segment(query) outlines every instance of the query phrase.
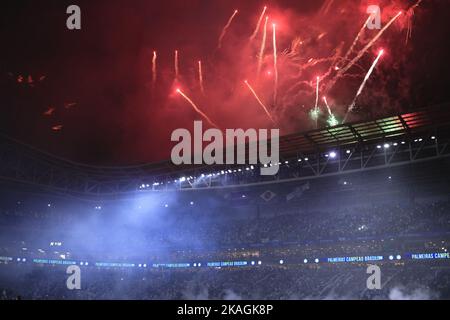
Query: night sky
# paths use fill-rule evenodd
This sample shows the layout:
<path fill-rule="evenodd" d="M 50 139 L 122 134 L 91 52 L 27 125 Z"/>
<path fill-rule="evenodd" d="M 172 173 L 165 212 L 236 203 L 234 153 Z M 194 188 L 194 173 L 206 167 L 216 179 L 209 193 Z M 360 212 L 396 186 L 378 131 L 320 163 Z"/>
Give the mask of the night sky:
<path fill-rule="evenodd" d="M 0 131 L 45 151 L 79 162 L 107 165 L 132 164 L 164 160 L 170 155 L 170 133 L 177 128 L 191 128 L 194 120 L 202 119 L 174 90 L 181 88 L 222 128 L 269 128 L 273 126 L 244 85 L 244 80 L 250 81 L 277 119 L 282 134 L 313 129 L 308 113 L 315 101 L 314 79 L 316 75 L 324 75 L 332 64 L 330 60 L 339 48 L 345 53 L 367 17 L 365 10 L 368 4 L 380 4 L 384 24 L 399 10 L 406 10 L 417 0 L 372 1 L 336 0 L 332 1 L 186 0 L 151 1 L 147 0 L 23 1 L 17 0 L 2 5 L 0 25 L 0 92 L 1 102 Z M 450 26 L 450 0 L 423 0 L 412 16 L 412 37 L 406 42 L 408 17 L 404 13 L 346 76 L 326 94 L 338 119 L 343 117 L 376 53 L 382 47 L 386 52 L 367 84 L 349 120 L 356 121 L 450 102 Z M 268 32 L 262 79 L 255 79 L 255 68 L 262 35 L 261 29 L 253 42 L 248 42 L 264 5 L 269 6 L 268 15 L 277 25 L 280 82 L 278 103 L 272 102 L 272 31 Z M 79 5 L 82 11 L 82 30 L 72 31 L 66 28 L 66 8 L 71 4 Z M 302 40 L 298 60 L 289 60 L 282 54 L 297 36 Z M 223 47 L 217 50 L 218 38 L 222 29 L 235 9 L 240 10 L 223 39 Z M 196 68 L 199 58 L 204 66 L 205 95 L 201 93 L 197 81 Z M 175 82 L 173 62 L 174 49 L 180 52 L 180 78 Z M 157 50 L 157 84 L 152 91 L 152 53 Z M 368 30 L 362 38 L 358 51 L 378 32 Z M 311 64 L 311 59 L 329 59 L 325 62 L 312 65 L 300 72 L 297 66 Z"/>

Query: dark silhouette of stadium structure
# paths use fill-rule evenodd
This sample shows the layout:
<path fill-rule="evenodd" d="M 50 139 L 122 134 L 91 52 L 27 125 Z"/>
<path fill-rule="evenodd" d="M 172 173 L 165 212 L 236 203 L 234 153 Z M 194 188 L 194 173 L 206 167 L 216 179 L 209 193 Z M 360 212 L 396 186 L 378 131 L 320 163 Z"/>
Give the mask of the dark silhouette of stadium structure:
<path fill-rule="evenodd" d="M 275 176 L 259 176 L 259 170 L 250 169 L 250 165 L 176 166 L 169 161 L 132 166 L 112 167 L 93 166 L 77 163 L 51 155 L 19 142 L 4 135 L 0 135 L 0 179 L 5 182 L 32 186 L 58 193 L 90 197 L 105 197 L 134 192 L 141 189 L 149 190 L 178 190 L 248 186 L 302 180 L 334 175 L 399 166 L 445 158 L 450 156 L 450 149 L 448 145 L 450 137 L 450 112 L 448 106 L 446 105 L 369 121 L 335 126 L 280 137 L 280 172 Z"/>

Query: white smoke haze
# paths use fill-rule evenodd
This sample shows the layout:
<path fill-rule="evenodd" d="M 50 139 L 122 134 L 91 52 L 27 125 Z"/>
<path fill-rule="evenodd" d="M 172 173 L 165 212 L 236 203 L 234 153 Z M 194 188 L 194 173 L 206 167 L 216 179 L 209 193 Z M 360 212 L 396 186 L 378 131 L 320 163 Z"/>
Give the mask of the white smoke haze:
<path fill-rule="evenodd" d="M 429 289 L 425 288 L 418 288 L 413 290 L 408 293 L 408 290 L 404 288 L 400 287 L 395 287 L 390 290 L 389 295 L 389 300 L 429 300 L 434 299 L 436 298 L 436 294 L 432 293 Z"/>
<path fill-rule="evenodd" d="M 197 291 L 192 288 L 187 288 L 183 293 L 183 299 L 188 300 L 209 300 L 209 291 L 207 287 L 203 287 L 198 290 Z"/>
<path fill-rule="evenodd" d="M 225 289 L 225 294 L 223 299 L 226 300 L 243 300 L 242 296 L 241 296 L 233 291 L 234 290 L 228 289 L 226 291 Z"/>

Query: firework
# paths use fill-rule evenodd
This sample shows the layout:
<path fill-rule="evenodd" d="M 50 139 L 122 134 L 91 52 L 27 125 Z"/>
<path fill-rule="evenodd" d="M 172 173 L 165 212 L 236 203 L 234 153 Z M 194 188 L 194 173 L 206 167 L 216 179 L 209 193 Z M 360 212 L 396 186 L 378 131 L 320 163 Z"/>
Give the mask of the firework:
<path fill-rule="evenodd" d="M 274 104 L 275 104 L 277 99 L 278 83 L 278 73 L 277 58 L 277 54 L 276 35 L 276 24 L 273 24 L 273 51 L 274 71 L 274 97 L 273 95 Z"/>
<path fill-rule="evenodd" d="M 328 119 L 327 122 L 331 127 L 338 125 L 339 123 L 335 116 L 332 114 L 330 114 Z"/>
<path fill-rule="evenodd" d="M 156 63 L 157 59 L 157 55 L 156 51 L 153 51 L 152 66 L 152 86 L 153 90 L 156 84 L 157 76 L 157 69 Z"/>
<path fill-rule="evenodd" d="M 238 10 L 235 10 L 231 17 L 229 19 L 227 23 L 223 29 L 221 33 L 218 41 L 218 45 L 217 49 L 223 48 L 222 47 L 222 43 L 224 36 L 225 38 L 226 33 L 232 22 L 234 18 L 238 13 Z"/>
<path fill-rule="evenodd" d="M 310 110 L 310 115 L 311 119 L 317 123 L 319 117 L 321 113 L 321 112 L 320 108 L 314 108 Z"/>
<path fill-rule="evenodd" d="M 412 19 L 414 15 L 414 10 L 421 4 L 422 0 L 419 0 L 407 10 L 406 14 L 408 18 L 407 23 L 407 28 L 406 41 L 405 43 L 407 44 L 409 39 L 412 37 Z"/>
<path fill-rule="evenodd" d="M 267 9 L 267 7 L 265 6 L 260 16 L 255 29 L 253 33 L 250 38 L 250 41 L 254 40 L 254 39 L 257 35 L 258 31 L 259 31 L 262 20 L 264 17 L 265 13 Z"/>
<path fill-rule="evenodd" d="M 66 102 L 65 104 L 64 102 L 64 107 L 65 109 L 69 109 L 76 106 L 78 104 L 75 102 Z"/>
<path fill-rule="evenodd" d="M 267 35 L 267 31 L 268 17 L 266 17 L 264 26 L 263 30 L 263 34 L 261 46 L 259 55 L 258 60 L 258 67 L 257 74 L 259 78 L 259 76 L 261 71 L 264 54 L 266 41 Z"/>
<path fill-rule="evenodd" d="M 55 113 L 54 112 L 56 109 L 52 107 L 50 107 L 42 114 L 45 116 L 51 116 Z"/>
<path fill-rule="evenodd" d="M 178 79 L 179 77 L 179 57 L 178 50 L 175 50 L 174 61 L 175 78 Z"/>
<path fill-rule="evenodd" d="M 330 90 L 339 78 L 343 76 L 355 63 L 361 59 L 361 58 L 383 34 L 402 13 L 403 12 L 399 12 L 380 30 L 377 34 L 362 50 L 358 52 L 357 56 L 346 65 L 346 66 L 339 70 L 337 74 L 333 80 L 329 84 L 327 89 Z"/>
<path fill-rule="evenodd" d="M 275 121 L 270 113 L 267 108 L 258 96 L 255 91 L 252 87 L 248 82 L 246 79 L 244 82 L 252 93 L 259 104 L 263 109 L 271 121 L 275 124 Z"/>
<path fill-rule="evenodd" d="M 63 125 L 56 125 L 52 127 L 52 130 L 58 132 L 56 131 L 61 131 L 63 127 Z"/>
<path fill-rule="evenodd" d="M 382 50 L 380 50 L 377 57 L 374 61 L 372 65 L 364 78 L 364 79 L 359 88 L 356 95 L 355 96 L 352 103 L 349 107 L 345 116 L 343 122 L 345 122 L 347 117 L 348 113 L 352 111 L 356 103 L 356 101 L 359 96 L 362 92 L 364 88 L 366 83 L 373 71 L 379 60 L 383 54 L 385 52 Z"/>
<path fill-rule="evenodd" d="M 322 6 L 320 10 L 320 13 L 323 14 L 327 14 L 331 7 L 332 7 L 334 0 L 326 0 L 324 4 Z"/>
<path fill-rule="evenodd" d="M 315 108 L 316 110 L 318 106 L 319 94 L 319 88 L 320 78 L 321 77 L 317 76 L 316 81 L 316 97 L 315 104 Z"/>
<path fill-rule="evenodd" d="M 349 56 L 353 51 L 354 48 L 358 42 L 363 33 L 367 26 L 367 25 L 372 17 L 372 15 L 369 15 L 369 16 L 359 31 L 351 46 L 350 47 L 342 60 L 343 61 L 347 61 L 347 60 Z"/>
<path fill-rule="evenodd" d="M 332 115 L 332 113 L 327 101 L 327 99 L 324 95 L 323 99 L 325 104 L 327 108 L 327 110 L 330 116 Z"/>
<path fill-rule="evenodd" d="M 314 115 L 312 115 L 313 120 L 315 117 L 316 127 L 317 129 L 318 123 L 317 124 L 319 113 L 318 109 L 319 93 L 319 88 L 320 78 L 321 77 L 317 76 L 316 81 L 316 97 L 314 111 L 315 109 Z M 313 116 L 316 115 L 318 116 Z"/>
<path fill-rule="evenodd" d="M 219 128 L 219 126 L 212 121 L 205 113 L 201 111 L 193 101 L 180 90 L 182 89 L 177 89 L 176 92 L 180 94 L 193 108 L 196 112 L 200 115 L 212 126 L 216 128 Z"/>
<path fill-rule="evenodd" d="M 203 81 L 203 74 L 202 67 L 202 63 L 199 59 L 198 64 L 198 71 L 199 83 L 202 94 L 205 94 L 204 86 Z"/>

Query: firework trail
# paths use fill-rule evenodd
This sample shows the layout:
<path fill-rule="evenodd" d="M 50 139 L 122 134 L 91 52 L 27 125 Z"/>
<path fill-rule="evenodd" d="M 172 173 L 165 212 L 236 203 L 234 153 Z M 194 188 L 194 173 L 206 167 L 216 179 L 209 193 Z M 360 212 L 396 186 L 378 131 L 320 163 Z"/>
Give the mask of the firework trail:
<path fill-rule="evenodd" d="M 273 51 L 274 71 L 274 94 L 273 98 L 274 104 L 276 104 L 278 87 L 278 73 L 277 56 L 277 52 L 276 33 L 276 24 L 273 24 Z"/>
<path fill-rule="evenodd" d="M 235 10 L 234 12 L 223 29 L 220 36 L 218 41 L 218 45 L 217 49 L 221 49 L 222 47 L 222 43 L 224 36 L 225 38 L 226 33 L 232 22 L 235 16 L 237 15 L 238 11 L 239 10 Z"/>
<path fill-rule="evenodd" d="M 319 94 L 319 88 L 320 78 L 321 77 L 317 76 L 316 81 L 316 97 L 315 104 L 315 108 L 316 110 L 318 106 Z"/>
<path fill-rule="evenodd" d="M 364 88 L 366 83 L 373 71 L 379 60 L 383 54 L 385 52 L 382 50 L 380 50 L 377 57 L 374 61 L 372 65 L 367 73 L 354 98 L 351 105 L 349 107 L 343 121 L 344 123 L 346 120 L 348 115 L 353 109 L 356 103 L 356 101 L 359 96 L 362 92 Z"/>
<path fill-rule="evenodd" d="M 342 60 L 345 61 L 347 60 L 349 56 L 353 51 L 354 48 L 358 42 L 360 38 L 365 30 L 367 25 L 372 17 L 372 15 L 369 15 L 369 16 L 359 31 L 351 46 L 350 47 Z"/>
<path fill-rule="evenodd" d="M 259 104 L 264 110 L 267 115 L 272 122 L 272 123 L 276 124 L 275 121 L 265 105 L 264 104 L 260 99 L 253 88 L 252 87 L 248 82 L 246 79 L 244 82 L 252 93 Z"/>
<path fill-rule="evenodd" d="M 177 89 L 176 92 L 180 94 L 194 109 L 198 114 L 199 114 L 212 126 L 219 129 L 219 126 L 212 121 L 205 113 L 201 111 L 193 101 L 180 90 L 182 89 Z"/>
<path fill-rule="evenodd" d="M 330 90 L 334 85 L 338 79 L 342 77 L 344 73 L 350 69 L 366 52 L 367 50 L 371 48 L 373 44 L 377 41 L 390 26 L 402 13 L 401 11 L 389 21 L 377 34 L 357 55 L 354 59 L 349 62 L 344 68 L 340 69 L 335 77 L 329 84 L 326 90 Z"/>
<path fill-rule="evenodd" d="M 268 17 L 266 16 L 263 32 L 262 42 L 258 59 L 258 63 L 257 76 L 259 77 L 261 71 L 263 60 L 266 42 L 267 35 L 267 31 Z"/>
<path fill-rule="evenodd" d="M 157 64 L 156 66 L 157 58 L 157 52 L 155 51 L 153 51 L 152 68 L 152 90 L 154 90 L 156 84 L 157 76 Z"/>
<path fill-rule="evenodd" d="M 327 109 L 329 117 L 328 117 L 327 121 L 328 125 L 332 127 L 338 125 L 339 123 L 335 116 L 332 112 L 330 107 L 327 101 L 327 99 L 324 95 L 323 99 Z"/>
<path fill-rule="evenodd" d="M 199 83 L 202 94 L 205 94 L 204 86 L 203 81 L 203 74 L 202 67 L 202 63 L 199 59 L 198 64 L 198 69 Z"/>
<path fill-rule="evenodd" d="M 334 1 L 335 0 L 326 0 L 324 4 L 323 3 L 321 10 L 320 8 L 320 13 L 323 14 L 327 14 L 330 8 L 331 8 Z"/>
<path fill-rule="evenodd" d="M 332 115 L 332 113 L 327 101 L 327 99 L 324 95 L 323 99 L 325 104 L 327 108 L 327 110 L 330 116 Z"/>
<path fill-rule="evenodd" d="M 406 13 L 408 18 L 407 25 L 406 43 L 407 45 L 408 41 L 412 36 L 412 21 L 414 14 L 414 10 L 421 4 L 422 0 L 418 0 L 417 2 L 408 9 Z"/>
<path fill-rule="evenodd" d="M 314 113 L 317 114 L 317 117 L 315 117 L 316 127 L 317 129 L 318 123 L 318 116 L 319 112 L 318 110 L 319 92 L 319 88 L 320 78 L 321 77 L 317 76 L 316 81 L 316 98 L 315 102 Z"/>
<path fill-rule="evenodd" d="M 267 7 L 265 6 L 260 16 L 255 29 L 253 33 L 250 38 L 250 41 L 253 41 L 257 35 L 260 28 L 261 23 L 267 9 Z"/>
<path fill-rule="evenodd" d="M 179 77 L 179 59 L 178 50 L 175 50 L 174 62 L 175 78 L 178 79 Z"/>

